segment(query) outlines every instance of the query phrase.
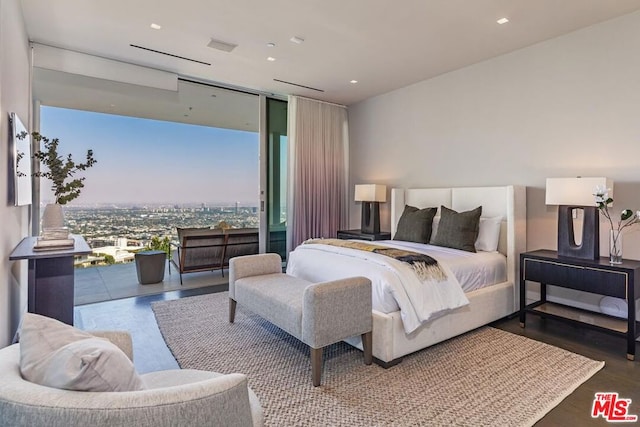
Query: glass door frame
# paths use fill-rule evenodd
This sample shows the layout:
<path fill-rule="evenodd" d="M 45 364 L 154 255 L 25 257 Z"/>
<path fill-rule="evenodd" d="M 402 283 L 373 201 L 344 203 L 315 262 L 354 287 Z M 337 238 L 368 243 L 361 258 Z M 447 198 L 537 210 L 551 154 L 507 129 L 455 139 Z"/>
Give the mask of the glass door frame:
<path fill-rule="evenodd" d="M 265 253 L 269 250 L 270 232 L 270 202 L 271 196 L 269 192 L 269 187 L 272 180 L 269 176 L 271 159 L 270 144 L 269 113 L 268 101 L 269 99 L 286 103 L 289 101 L 283 97 L 261 95 L 259 100 L 260 112 L 259 128 L 260 140 L 260 179 L 259 202 L 259 249 L 260 253 Z M 288 203 L 287 194 L 281 195 L 281 199 Z M 285 247 L 283 261 L 286 261 L 286 236 L 284 242 Z M 283 164 L 281 162 L 280 167 L 288 168 L 288 161 Z M 285 233 L 287 232 L 285 226 Z"/>

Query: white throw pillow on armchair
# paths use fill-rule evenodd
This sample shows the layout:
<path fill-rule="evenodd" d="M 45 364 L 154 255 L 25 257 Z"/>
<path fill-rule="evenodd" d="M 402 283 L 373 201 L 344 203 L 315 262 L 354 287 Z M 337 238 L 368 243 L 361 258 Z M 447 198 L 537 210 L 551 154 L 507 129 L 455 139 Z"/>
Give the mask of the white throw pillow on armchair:
<path fill-rule="evenodd" d="M 134 391 L 144 389 L 144 385 L 132 362 L 122 350 L 108 340 L 97 337 L 51 318 L 25 312 L 19 336 L 20 342 L 20 370 L 24 380 L 55 388 L 79 391 Z"/>

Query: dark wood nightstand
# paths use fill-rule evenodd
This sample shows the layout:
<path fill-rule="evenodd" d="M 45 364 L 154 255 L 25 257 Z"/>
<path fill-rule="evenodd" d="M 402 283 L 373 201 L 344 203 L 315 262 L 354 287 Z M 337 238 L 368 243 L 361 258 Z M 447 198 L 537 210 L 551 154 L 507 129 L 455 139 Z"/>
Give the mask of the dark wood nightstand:
<path fill-rule="evenodd" d="M 337 239 L 356 239 L 372 241 L 379 240 L 391 240 L 391 232 L 382 232 L 375 234 L 364 233 L 358 229 L 352 230 L 337 230 Z"/>
<path fill-rule="evenodd" d="M 563 320 L 583 325 L 607 332 L 623 336 L 627 339 L 627 358 L 633 361 L 635 357 L 636 339 L 640 330 L 636 318 L 636 299 L 640 294 L 640 280 L 635 282 L 635 275 L 640 273 L 640 261 L 624 260 L 622 264 L 612 265 L 607 258 L 592 260 L 559 257 L 556 251 L 543 250 L 521 253 L 520 258 L 520 325 L 524 328 L 527 313 Z M 607 296 L 617 297 L 626 300 L 628 307 L 627 320 L 546 301 L 546 285 L 552 285 Z M 526 305 L 526 281 L 540 282 L 540 300 Z"/>

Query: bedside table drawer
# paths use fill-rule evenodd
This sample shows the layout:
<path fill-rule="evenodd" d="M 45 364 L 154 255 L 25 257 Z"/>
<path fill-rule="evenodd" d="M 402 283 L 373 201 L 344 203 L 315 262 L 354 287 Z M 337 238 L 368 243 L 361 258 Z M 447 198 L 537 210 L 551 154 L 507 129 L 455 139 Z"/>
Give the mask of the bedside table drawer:
<path fill-rule="evenodd" d="M 628 277 L 627 273 L 585 268 L 583 275 L 583 287 L 580 289 L 593 293 L 627 299 L 627 293 Z"/>
<path fill-rule="evenodd" d="M 544 261 L 531 259 L 525 259 L 524 266 L 524 270 L 525 280 L 533 281 L 550 285 L 556 285 L 567 288 L 604 295 L 618 297 L 623 299 L 627 299 L 627 290 L 628 276 L 624 273 L 585 267 L 561 264 L 562 263 Z"/>
<path fill-rule="evenodd" d="M 573 267 L 551 262 L 528 259 L 525 259 L 524 268 L 525 280 L 528 280 L 551 285 L 561 285 L 568 288 L 581 289 L 583 280 L 582 275 L 584 268 Z"/>
<path fill-rule="evenodd" d="M 388 232 L 382 232 L 375 234 L 364 233 L 359 230 L 355 229 L 356 230 L 337 230 L 337 239 L 355 239 L 372 241 L 381 240 L 387 240 L 391 239 L 391 234 Z"/>

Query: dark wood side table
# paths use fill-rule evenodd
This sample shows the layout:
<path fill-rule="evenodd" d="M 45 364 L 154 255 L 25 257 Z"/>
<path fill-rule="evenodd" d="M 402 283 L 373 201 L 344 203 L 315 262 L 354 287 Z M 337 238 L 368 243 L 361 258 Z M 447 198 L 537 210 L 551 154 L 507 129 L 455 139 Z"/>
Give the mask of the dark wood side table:
<path fill-rule="evenodd" d="M 353 230 L 338 230 L 337 235 L 337 239 L 356 239 L 372 241 L 379 240 L 391 240 L 391 232 L 382 232 L 375 234 L 364 233 L 358 229 Z"/>
<path fill-rule="evenodd" d="M 91 249 L 82 236 L 76 235 L 71 235 L 75 241 L 73 248 L 57 250 L 35 251 L 33 249 L 37 237 L 26 237 L 19 243 L 10 255 L 9 260 L 28 260 L 28 312 L 48 316 L 73 326 L 74 288 L 74 256 L 78 255 L 91 254 Z"/>
<path fill-rule="evenodd" d="M 636 299 L 640 294 L 640 280 L 635 282 L 635 276 L 640 274 L 640 261 L 624 260 L 622 264 L 612 265 L 606 257 L 595 260 L 587 260 L 559 257 L 556 251 L 543 250 L 521 253 L 520 258 L 520 325 L 524 328 L 527 313 L 568 321 L 625 337 L 627 341 L 627 359 L 635 360 L 636 339 L 640 330 L 636 317 Z M 547 301 L 546 288 L 547 284 L 607 296 L 617 297 L 626 300 L 628 307 L 627 320 Z M 540 282 L 540 300 L 526 305 L 526 281 Z"/>

